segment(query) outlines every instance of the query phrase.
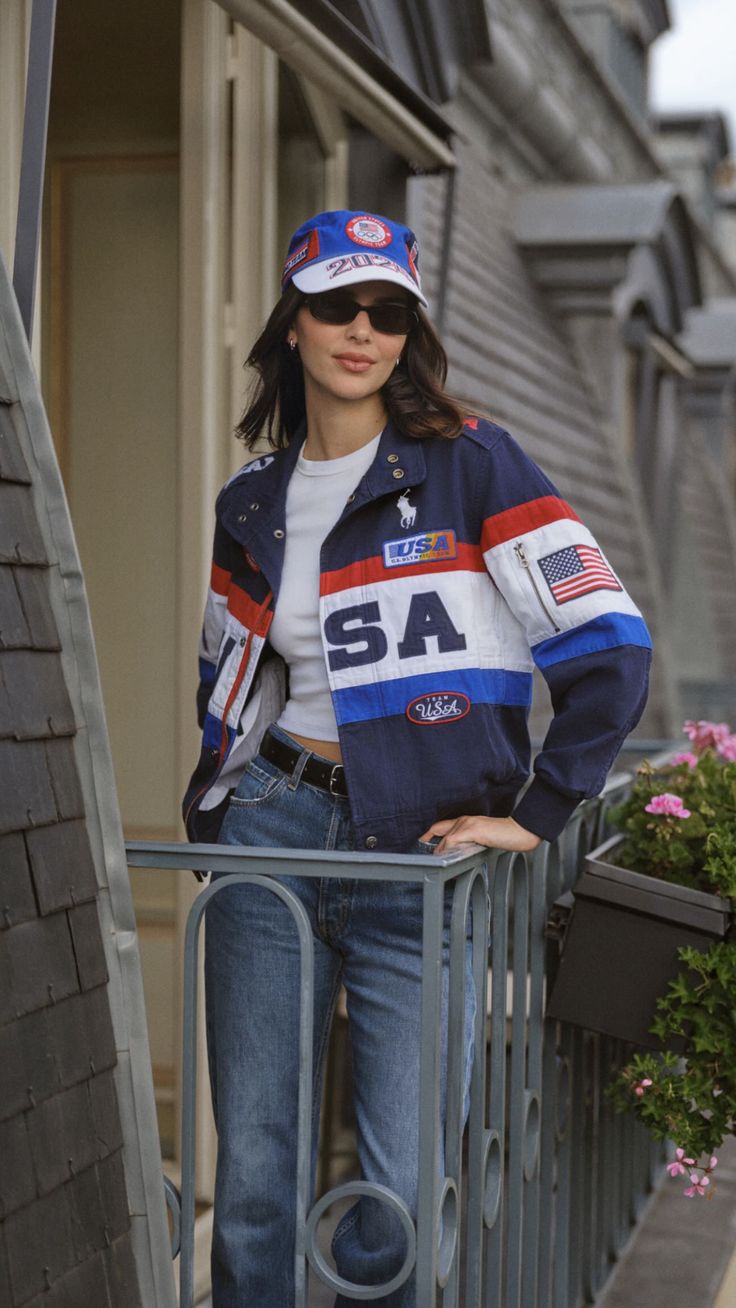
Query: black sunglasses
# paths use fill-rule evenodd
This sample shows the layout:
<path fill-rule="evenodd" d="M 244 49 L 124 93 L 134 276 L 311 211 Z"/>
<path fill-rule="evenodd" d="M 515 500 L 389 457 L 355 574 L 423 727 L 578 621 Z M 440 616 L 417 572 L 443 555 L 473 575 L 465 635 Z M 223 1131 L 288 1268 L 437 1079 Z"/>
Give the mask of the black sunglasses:
<path fill-rule="evenodd" d="M 311 314 L 316 320 L 333 325 L 346 325 L 352 322 L 360 311 L 365 310 L 373 329 L 383 334 L 400 335 L 407 335 L 419 320 L 416 311 L 404 303 L 380 301 L 370 305 L 363 305 L 354 299 L 344 290 L 334 290 L 304 296 L 305 302 Z"/>

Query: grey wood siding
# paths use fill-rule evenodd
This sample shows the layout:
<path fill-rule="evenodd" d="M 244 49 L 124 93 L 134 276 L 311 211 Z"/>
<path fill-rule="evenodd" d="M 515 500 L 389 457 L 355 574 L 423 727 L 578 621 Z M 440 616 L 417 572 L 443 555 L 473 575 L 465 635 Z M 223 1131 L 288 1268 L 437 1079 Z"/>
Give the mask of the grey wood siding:
<path fill-rule="evenodd" d="M 451 364 L 449 389 L 508 428 L 526 451 L 540 464 L 588 524 L 648 620 L 656 646 L 658 637 L 653 590 L 645 562 L 646 541 L 610 426 L 597 407 L 563 327 L 534 285 L 513 238 L 507 215 L 508 190 L 478 148 L 460 144 L 442 334 Z M 447 237 L 445 226 L 445 180 L 435 178 L 413 183 L 413 218 L 421 238 L 422 277 L 433 303 L 437 303 L 442 249 Z M 643 735 L 667 736 L 672 728 L 665 678 L 658 675 L 657 657 L 648 707 L 638 730 Z M 541 732 L 550 714 L 545 689 L 538 686 L 532 718 L 533 731 Z"/>
<path fill-rule="evenodd" d="M 734 596 L 736 549 L 736 526 L 733 503 L 722 472 L 710 456 L 706 442 L 702 435 L 691 436 L 685 456 L 681 461 L 682 488 L 680 501 L 682 511 L 687 514 L 695 544 L 701 576 L 707 579 L 707 598 L 710 606 L 721 678 L 733 682 L 736 678 L 736 604 Z"/>

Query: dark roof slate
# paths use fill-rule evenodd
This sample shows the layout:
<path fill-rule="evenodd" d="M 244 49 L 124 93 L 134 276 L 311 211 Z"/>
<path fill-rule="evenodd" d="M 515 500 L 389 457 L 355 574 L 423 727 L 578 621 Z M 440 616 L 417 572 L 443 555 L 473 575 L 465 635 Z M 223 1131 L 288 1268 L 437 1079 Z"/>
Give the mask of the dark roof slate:
<path fill-rule="evenodd" d="M 0 931 L 35 917 L 38 911 L 34 895 L 30 867 L 22 834 L 17 832 L 0 837 L 0 867 L 2 874 L 0 881 Z"/>
<path fill-rule="evenodd" d="M 58 1075 L 53 1051 L 49 1044 L 49 1033 L 46 1021 L 46 1009 L 12 1024 L 0 1026 L 0 1121 L 9 1119 L 51 1094 L 58 1088 Z M 4 1302 L 0 1295 L 0 1303 Z"/>
<path fill-rule="evenodd" d="M 96 1252 L 94 1255 L 70 1270 L 59 1280 L 55 1282 L 49 1293 L 35 1298 L 28 1304 L 28 1308 L 93 1308 L 109 1308 L 108 1284 L 105 1265 L 106 1259 L 102 1252 Z"/>
<path fill-rule="evenodd" d="M 28 649 L 31 645 L 31 634 L 16 583 L 13 568 L 8 566 L 0 567 L 0 650 L 20 648 Z"/>
<path fill-rule="evenodd" d="M 59 820 L 65 820 L 84 816 L 84 801 L 75 762 L 72 742 L 68 738 L 45 742 L 46 765 L 50 779 Z"/>
<path fill-rule="evenodd" d="M 35 1201 L 9 1216 L 4 1224 L 11 1288 L 13 1297 L 10 1302 L 21 1305 L 34 1296 L 43 1292 L 76 1261 L 72 1251 L 70 1211 L 65 1186 Z M 38 1257 L 42 1249 L 43 1259 Z"/>
<path fill-rule="evenodd" d="M 74 716 L 58 656 L 53 653 L 29 649 L 17 650 L 0 651 L 0 736 L 12 736 L 18 740 L 71 735 L 75 730 Z"/>
<path fill-rule="evenodd" d="M 33 508 L 31 493 L 27 487 L 0 480 L 0 563 L 20 563 L 42 565 L 47 562 L 45 549 Z"/>
<path fill-rule="evenodd" d="M 24 1308 L 110 1308 L 121 1308 L 138 1302 L 138 1291 L 135 1265 L 129 1239 L 125 1236 L 114 1241 L 107 1247 L 73 1268 L 53 1284 L 49 1291 L 32 1299 Z M 2 1291 L 2 1257 L 0 1253 L 0 1294 Z M 0 1304 L 6 1302 L 0 1297 Z"/>
<path fill-rule="evenodd" d="M 105 1254 L 105 1266 L 111 1303 L 115 1305 L 127 1305 L 138 1301 L 138 1287 L 135 1264 L 130 1243 L 124 1236 L 113 1242 Z"/>
<path fill-rule="evenodd" d="M 5 1304 L 12 1304 L 8 1263 L 3 1230 L 0 1227 L 0 1303 Z"/>
<path fill-rule="evenodd" d="M 99 1159 L 121 1147 L 123 1143 L 123 1136 L 114 1081 L 112 1072 L 97 1075 L 88 1082 L 91 1100 L 91 1107 Z"/>
<path fill-rule="evenodd" d="M 109 978 L 106 960 L 100 932 L 96 903 L 94 901 L 74 907 L 67 914 L 71 931 L 80 988 L 83 992 L 97 986 L 106 984 Z"/>
<path fill-rule="evenodd" d="M 117 1060 L 111 1017 L 105 987 L 99 987 L 91 991 L 73 997 L 64 1003 L 47 1010 L 47 1020 L 51 1029 L 55 1058 L 62 1085 L 66 1086 L 113 1067 Z"/>
<path fill-rule="evenodd" d="M 39 1194 L 45 1194 L 63 1184 L 72 1176 L 90 1167 L 97 1159 L 96 1139 L 87 1129 L 90 1111 L 90 1099 L 87 1082 L 82 1082 L 45 1101 L 27 1116 L 34 1168 Z"/>
<path fill-rule="evenodd" d="M 24 615 L 30 634 L 29 647 L 41 650 L 57 650 L 61 647 L 52 612 L 48 569 L 25 566 L 11 569 Z"/>
<path fill-rule="evenodd" d="M 78 978 L 68 919 L 65 913 L 56 913 L 44 918 L 38 918 L 11 928 L 3 934 L 4 954 L 7 964 L 8 994 L 0 992 L 0 1021 L 10 1021 L 49 1004 L 55 1004 L 79 991 Z"/>
<path fill-rule="evenodd" d="M 29 1140 L 24 1116 L 18 1116 L 0 1125 L 0 1156 L 2 1163 L 0 1170 L 0 1213 L 3 1217 L 21 1207 L 31 1202 L 35 1196 L 34 1174 Z"/>
<path fill-rule="evenodd" d="M 14 426 L 13 419 L 14 405 L 7 400 L 0 400 L 0 478 L 6 481 L 31 484 L 31 477 Z"/>
<path fill-rule="evenodd" d="M 0 738 L 0 834 L 21 830 L 37 824 L 41 825 L 53 822 L 61 815 L 58 809 L 57 787 L 64 800 L 70 798 L 67 793 L 70 786 L 57 766 L 58 777 L 54 778 L 47 750 L 43 741 L 18 741 Z M 80 816 L 81 796 L 76 812 L 67 811 L 74 805 L 66 803 L 64 816 Z"/>
<path fill-rule="evenodd" d="M 63 908 L 69 908 L 95 898 L 97 887 L 94 867 L 85 825 L 79 818 L 70 821 L 26 831 L 25 838 L 40 911 L 44 914 Z M 86 927 L 99 938 L 96 915 L 94 919 L 86 919 Z"/>

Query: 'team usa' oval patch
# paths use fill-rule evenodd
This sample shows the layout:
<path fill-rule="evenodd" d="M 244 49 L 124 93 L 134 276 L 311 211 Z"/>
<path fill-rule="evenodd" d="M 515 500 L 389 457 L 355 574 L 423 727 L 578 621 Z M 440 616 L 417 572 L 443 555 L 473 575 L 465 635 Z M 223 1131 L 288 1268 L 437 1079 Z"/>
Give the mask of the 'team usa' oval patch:
<path fill-rule="evenodd" d="M 428 693 L 414 699 L 407 705 L 406 715 L 410 721 L 418 725 L 435 725 L 459 720 L 469 713 L 471 706 L 470 698 L 462 692 L 444 691 Z"/>

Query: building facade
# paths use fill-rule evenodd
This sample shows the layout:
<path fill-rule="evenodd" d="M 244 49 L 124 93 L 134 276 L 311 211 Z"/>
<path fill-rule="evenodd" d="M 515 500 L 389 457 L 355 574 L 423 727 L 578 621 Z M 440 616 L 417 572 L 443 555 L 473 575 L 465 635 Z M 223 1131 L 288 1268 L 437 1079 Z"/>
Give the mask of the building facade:
<path fill-rule="evenodd" d="M 408 221 L 419 236 L 424 284 L 451 361 L 450 389 L 509 428 L 587 520 L 650 622 L 656 642 L 655 671 L 642 737 L 665 739 L 678 732 L 682 715 L 726 716 L 736 710 L 736 617 L 730 591 L 736 561 L 735 462 L 736 275 L 719 241 L 711 155 L 728 147 L 717 131 L 703 131 L 712 153 L 689 151 L 687 180 L 673 164 L 672 137 L 647 118 L 647 50 L 669 23 L 665 0 L 391 0 L 162 0 L 101 7 L 92 0 L 59 5 L 52 89 L 39 314 L 34 350 L 81 555 L 92 612 L 124 828 L 128 837 L 181 838 L 178 803 L 198 748 L 194 715 L 195 657 L 217 488 L 244 458 L 231 433 L 245 402 L 244 357 L 277 294 L 280 263 L 290 231 L 309 213 L 332 207 L 366 208 Z M 179 967 L 184 920 L 196 888 L 163 872 L 139 872 L 133 886 L 146 989 L 156 1099 L 164 1152 L 175 1157 L 180 1046 Z M 4 197 L 16 194 L 30 0 L 8 0 L 0 16 Z M 201 1108 L 200 1197 L 211 1199 L 215 1152 L 206 1107 Z M 2 199 L 0 244 L 11 257 L 14 206 Z M 541 684 L 533 712 L 535 734 L 542 735 L 549 710 Z"/>

